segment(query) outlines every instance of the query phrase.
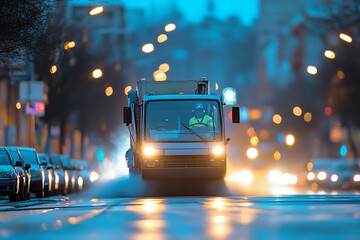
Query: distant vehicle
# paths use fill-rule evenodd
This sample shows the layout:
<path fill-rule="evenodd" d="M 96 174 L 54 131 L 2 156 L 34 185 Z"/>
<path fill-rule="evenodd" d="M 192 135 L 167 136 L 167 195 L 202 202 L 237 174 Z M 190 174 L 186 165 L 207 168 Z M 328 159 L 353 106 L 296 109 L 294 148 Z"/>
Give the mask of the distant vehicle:
<path fill-rule="evenodd" d="M 36 197 L 41 198 L 45 197 L 45 173 L 43 167 L 45 165 L 41 165 L 37 154 L 35 150 L 36 149 L 31 148 L 19 147 L 18 148 L 23 159 L 25 163 L 31 165 L 30 171 L 31 173 L 31 182 L 30 191 L 36 194 Z"/>
<path fill-rule="evenodd" d="M 229 91 L 222 96 L 209 94 L 208 81 L 167 81 L 161 82 L 141 80 L 138 83 L 138 90 L 131 90 L 128 94 L 128 106 L 124 108 L 124 123 L 129 127 L 131 148 L 126 152 L 126 159 L 131 173 L 140 173 L 143 179 L 224 179 L 226 172 L 226 145 L 229 140 L 225 136 L 225 125 L 223 106 L 228 102 L 236 100 L 235 91 Z M 232 111 L 232 121 L 237 124 L 240 120 L 239 113 L 239 107 L 233 106 Z"/>
<path fill-rule="evenodd" d="M 24 187 L 23 194 L 23 199 L 29 200 L 30 199 L 30 195 L 31 177 L 31 173 L 29 169 L 31 168 L 31 165 L 29 164 L 25 164 L 21 155 L 17 147 L 6 147 L 6 148 L 9 152 L 13 160 L 14 163 L 18 162 L 18 161 L 22 163 L 22 166 L 16 168 L 22 168 L 23 173 L 25 177 L 25 183 L 23 183 L 23 189 Z"/>
<path fill-rule="evenodd" d="M 91 172 L 88 162 L 85 160 L 72 160 L 72 164 L 75 166 L 76 166 L 81 169 L 80 174 L 80 175 L 82 178 L 83 184 L 82 188 L 88 188 L 90 186 L 91 182 L 90 178 Z"/>
<path fill-rule="evenodd" d="M 19 174 L 16 169 L 16 167 L 20 167 L 22 166 L 21 162 L 17 161 L 14 165 L 12 159 L 9 153 L 4 147 L 0 147 L 0 195 L 4 196 L 8 195 L 9 197 L 10 202 L 14 202 L 18 200 L 19 200 L 20 196 L 19 197 L 20 189 L 20 178 Z"/>
<path fill-rule="evenodd" d="M 355 187 L 360 185 L 360 171 L 359 167 L 356 162 L 352 160 L 340 159 L 316 159 L 311 162 L 312 167 L 308 173 L 307 178 L 310 183 L 316 183 L 320 186 L 339 188 L 346 188 Z M 359 181 L 355 181 L 357 180 L 356 176 L 359 175 Z"/>
<path fill-rule="evenodd" d="M 86 172 L 86 171 L 82 165 L 81 166 L 81 162 L 85 162 L 82 160 L 70 159 L 71 166 L 74 170 L 75 173 L 76 171 L 76 191 L 81 191 L 84 187 L 84 182 L 83 173 Z"/>
<path fill-rule="evenodd" d="M 68 191 L 68 192 L 72 193 L 76 191 L 77 187 L 77 183 L 78 173 L 75 167 L 71 166 L 70 159 L 64 155 L 59 155 L 61 161 L 64 169 L 67 171 L 69 180 Z"/>
<path fill-rule="evenodd" d="M 360 170 L 358 164 L 353 160 L 339 160 L 334 163 L 334 171 L 333 171 L 331 176 L 330 177 L 331 182 L 331 186 L 346 188 L 354 188 L 360 186 L 360 179 L 358 182 L 356 179 L 356 175 L 360 175 Z"/>
<path fill-rule="evenodd" d="M 58 188 L 57 194 L 60 194 L 67 195 L 69 186 L 69 179 L 68 170 L 64 167 L 62 162 L 60 158 L 61 155 L 57 154 L 50 154 L 50 161 L 53 166 L 54 167 L 59 178 L 59 190 Z"/>
<path fill-rule="evenodd" d="M 55 194 L 55 174 L 53 168 L 53 167 L 49 162 L 49 158 L 47 154 L 41 153 L 39 154 L 38 154 L 40 162 L 46 169 L 45 171 L 44 169 L 45 175 L 45 180 L 46 178 L 45 185 L 45 194 L 46 196 L 50 196 Z"/>

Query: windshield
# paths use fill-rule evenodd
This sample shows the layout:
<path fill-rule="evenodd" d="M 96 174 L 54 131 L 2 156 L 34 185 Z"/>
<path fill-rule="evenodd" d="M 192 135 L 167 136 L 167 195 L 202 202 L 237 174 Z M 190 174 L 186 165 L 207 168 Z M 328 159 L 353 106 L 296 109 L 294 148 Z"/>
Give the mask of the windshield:
<path fill-rule="evenodd" d="M 155 142 L 184 142 L 219 141 L 222 139 L 219 102 L 212 100 L 175 100 L 167 101 L 150 101 L 146 104 L 145 123 L 145 140 Z"/>
<path fill-rule="evenodd" d="M 11 165 L 11 161 L 6 151 L 2 150 L 0 150 L 0 165 Z"/>
<path fill-rule="evenodd" d="M 22 156 L 24 161 L 26 164 L 35 165 L 39 165 L 38 158 L 37 160 L 36 153 L 34 151 L 20 150 Z"/>

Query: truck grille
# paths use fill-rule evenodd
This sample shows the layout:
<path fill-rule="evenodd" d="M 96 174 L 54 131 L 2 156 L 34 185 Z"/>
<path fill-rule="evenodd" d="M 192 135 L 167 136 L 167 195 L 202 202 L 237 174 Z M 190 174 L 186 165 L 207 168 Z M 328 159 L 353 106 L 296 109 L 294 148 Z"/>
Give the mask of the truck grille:
<path fill-rule="evenodd" d="M 204 158 L 196 158 L 189 156 L 185 156 L 183 157 L 165 157 L 164 162 L 163 160 L 164 166 L 163 164 L 164 168 L 190 168 L 203 167 L 207 167 L 207 163 L 208 159 L 203 157 Z"/>

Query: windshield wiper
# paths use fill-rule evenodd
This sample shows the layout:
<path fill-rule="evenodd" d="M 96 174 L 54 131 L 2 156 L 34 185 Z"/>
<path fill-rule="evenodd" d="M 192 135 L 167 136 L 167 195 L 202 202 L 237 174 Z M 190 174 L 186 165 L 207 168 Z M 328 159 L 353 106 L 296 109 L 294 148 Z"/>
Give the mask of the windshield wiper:
<path fill-rule="evenodd" d="M 207 142 L 207 140 L 203 137 L 197 133 L 189 127 L 184 123 L 181 123 L 183 126 L 193 134 L 200 138 L 202 141 Z"/>

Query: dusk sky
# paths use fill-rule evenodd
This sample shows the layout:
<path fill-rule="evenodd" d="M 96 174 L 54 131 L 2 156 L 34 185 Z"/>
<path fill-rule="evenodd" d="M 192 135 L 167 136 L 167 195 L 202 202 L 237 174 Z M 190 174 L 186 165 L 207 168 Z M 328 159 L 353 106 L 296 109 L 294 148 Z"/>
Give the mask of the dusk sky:
<path fill-rule="evenodd" d="M 207 11 L 207 6 L 208 0 L 140 0 L 123 0 L 128 7 L 145 8 L 147 16 L 154 17 L 151 15 L 161 15 L 165 14 L 168 9 L 175 5 L 179 7 L 180 10 L 183 14 L 186 19 L 192 22 L 199 22 L 203 18 Z M 225 19 L 230 16 L 237 16 L 242 19 L 243 23 L 247 25 L 251 25 L 258 15 L 259 7 L 259 0 L 214 0 L 215 6 L 215 15 L 221 19 Z"/>

